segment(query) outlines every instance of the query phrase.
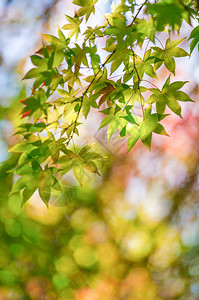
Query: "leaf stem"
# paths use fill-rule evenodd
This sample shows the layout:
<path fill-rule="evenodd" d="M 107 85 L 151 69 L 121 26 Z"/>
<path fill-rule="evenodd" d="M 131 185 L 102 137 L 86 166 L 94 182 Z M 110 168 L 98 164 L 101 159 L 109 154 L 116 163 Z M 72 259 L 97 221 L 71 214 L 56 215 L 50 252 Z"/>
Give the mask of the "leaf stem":
<path fill-rule="evenodd" d="M 147 82 L 155 87 L 156 87 L 156 90 L 157 88 L 160 92 L 160 90 L 156 85 L 149 81 L 144 79 L 142 79 L 142 81 Z"/>
<path fill-rule="evenodd" d="M 165 49 L 162 43 L 159 38 L 158 39 L 155 35 L 155 38 L 161 45 L 164 51 L 164 49 Z"/>
<path fill-rule="evenodd" d="M 77 155 L 76 148 L 74 143 L 74 139 L 72 137 L 73 146 L 75 154 Z"/>

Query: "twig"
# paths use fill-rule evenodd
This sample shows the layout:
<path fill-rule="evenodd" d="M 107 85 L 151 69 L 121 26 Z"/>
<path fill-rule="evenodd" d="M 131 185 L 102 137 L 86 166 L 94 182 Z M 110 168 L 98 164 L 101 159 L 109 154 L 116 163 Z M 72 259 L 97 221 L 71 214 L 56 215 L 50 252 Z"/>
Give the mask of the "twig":
<path fill-rule="evenodd" d="M 137 12 L 132 21 L 127 27 L 131 27 L 138 16 L 140 12 L 144 6 L 147 2 L 149 0 L 145 0 L 145 1 L 140 7 Z"/>
<path fill-rule="evenodd" d="M 133 58 L 134 68 L 138 78 L 138 89 L 140 97 L 141 108 L 142 110 L 143 119 L 145 119 L 144 112 L 143 104 L 142 99 L 140 88 L 141 78 L 140 80 L 139 74 L 135 65 L 135 54 L 133 48 L 132 50 L 132 46 L 131 49 L 133 54 Z"/>

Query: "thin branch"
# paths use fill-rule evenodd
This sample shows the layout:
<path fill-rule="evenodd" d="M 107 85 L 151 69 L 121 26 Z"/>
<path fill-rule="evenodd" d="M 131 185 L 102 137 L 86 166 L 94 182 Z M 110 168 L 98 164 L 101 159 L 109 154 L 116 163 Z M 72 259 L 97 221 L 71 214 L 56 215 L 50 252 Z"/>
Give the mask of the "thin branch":
<path fill-rule="evenodd" d="M 150 41 L 150 39 L 149 39 L 146 46 L 143 57 L 143 60 L 147 51 L 148 46 Z"/>
<path fill-rule="evenodd" d="M 81 98 L 81 101 L 79 109 L 77 113 L 75 121 L 72 123 L 75 124 L 74 128 L 71 135 L 68 140 L 68 142 L 70 142 L 74 135 L 78 120 L 81 110 L 83 106 L 83 101 L 84 97 L 95 80 L 99 74 L 101 70 L 100 68 L 94 76 L 92 80 L 89 85 L 88 85 Z M 111 53 L 112 54 L 108 56 L 102 65 L 102 68 L 106 67 L 105 66 L 116 51 L 116 49 L 113 49 L 115 50 Z"/>
<path fill-rule="evenodd" d="M 137 12 L 132 21 L 128 26 L 129 27 L 131 27 L 135 21 L 139 14 L 142 9 L 147 2 L 149 0 L 145 0 L 144 2 L 140 7 Z"/>
<path fill-rule="evenodd" d="M 141 91 L 140 90 L 140 86 L 141 80 L 139 76 L 139 74 L 136 67 L 135 62 L 135 53 L 133 49 L 132 50 L 132 46 L 131 48 L 133 55 L 133 59 L 134 67 L 136 74 L 138 78 L 138 89 L 140 97 L 141 108 L 142 110 L 143 119 L 145 119 L 144 112 L 143 104 L 142 99 Z"/>

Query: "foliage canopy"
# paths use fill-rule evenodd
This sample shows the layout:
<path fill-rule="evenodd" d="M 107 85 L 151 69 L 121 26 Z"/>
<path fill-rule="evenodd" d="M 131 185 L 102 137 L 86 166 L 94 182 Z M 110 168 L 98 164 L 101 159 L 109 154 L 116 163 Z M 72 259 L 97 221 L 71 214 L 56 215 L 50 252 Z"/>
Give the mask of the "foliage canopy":
<path fill-rule="evenodd" d="M 190 54 L 178 45 L 185 43 L 184 39 L 173 39 L 173 33 L 179 33 L 184 20 L 191 26 L 193 19 L 198 20 L 198 1 L 172 0 L 145 1 L 141 4 L 131 0 L 126 1 L 122 0 L 117 6 L 113 7 L 111 12 L 104 15 L 104 25 L 92 27 L 87 24 L 91 15 L 95 13 L 97 0 L 73 0 L 73 4 L 77 6 L 74 17 L 66 15 L 67 23 L 58 32 L 58 37 L 48 34 L 43 34 L 43 47 L 31 57 L 31 61 L 34 66 L 22 79 L 34 79 L 31 96 L 21 101 L 23 108 L 21 112 L 22 118 L 28 118 L 27 122 L 20 125 L 15 134 L 22 136 L 21 142 L 16 144 L 10 151 L 19 153 L 18 165 L 11 171 L 20 176 L 13 186 L 10 194 L 21 193 L 23 205 L 37 189 L 43 201 L 48 205 L 52 189 L 62 193 L 62 185 L 58 179 L 72 169 L 77 180 L 82 184 L 85 171 L 100 175 L 100 166 L 105 157 L 92 149 L 92 145 L 86 145 L 81 148 L 74 145 L 74 136 L 79 134 L 80 118 L 82 114 L 86 120 L 92 108 L 105 115 L 99 129 L 108 125 L 107 135 L 109 140 L 116 131 L 119 137 L 126 138 L 129 151 L 139 139 L 150 149 L 153 134 L 168 135 L 161 122 L 165 117 L 169 117 L 169 110 L 182 118 L 180 102 L 192 101 L 188 95 L 180 89 L 188 82 L 184 81 L 171 81 L 170 76 L 175 75 L 176 65 L 175 58 L 190 56 L 193 50 L 199 42 L 199 26 L 195 27 L 188 38 L 192 40 L 190 46 Z M 158 71 L 160 67 L 165 68 L 168 75 L 161 89 L 156 86 L 153 80 L 158 78 Z M 164 43 L 158 38 L 159 33 L 164 31 L 167 37 Z M 104 40 L 105 46 L 102 51 L 99 45 L 98 40 Z M 89 76 L 84 74 L 84 69 L 89 70 Z M 57 117 L 53 119 L 49 117 L 53 114 Z M 83 30 L 83 24 L 86 24 L 86 30 Z"/>

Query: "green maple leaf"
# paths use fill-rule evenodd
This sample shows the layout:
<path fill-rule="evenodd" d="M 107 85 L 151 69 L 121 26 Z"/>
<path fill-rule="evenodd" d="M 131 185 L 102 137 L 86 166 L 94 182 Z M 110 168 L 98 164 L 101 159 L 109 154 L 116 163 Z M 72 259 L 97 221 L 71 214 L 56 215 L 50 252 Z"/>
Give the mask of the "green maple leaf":
<path fill-rule="evenodd" d="M 9 196 L 15 193 L 22 191 L 21 195 L 22 197 L 22 205 L 31 197 L 38 187 L 38 182 L 41 170 L 41 169 L 38 163 L 33 161 L 32 166 L 26 166 L 22 167 L 14 172 L 21 176 L 13 185 L 10 193 Z"/>
<path fill-rule="evenodd" d="M 73 0 L 73 4 L 75 4 L 81 7 L 77 12 L 76 11 L 77 16 L 81 16 L 86 15 L 86 21 L 88 20 L 92 12 L 94 15 L 95 11 L 95 3 L 99 0 Z"/>
<path fill-rule="evenodd" d="M 57 140 L 56 141 L 54 135 L 50 132 L 48 132 L 49 139 L 50 143 L 48 144 L 48 148 L 49 154 L 51 157 L 54 163 L 55 162 L 58 160 L 60 153 L 64 148 L 65 150 L 65 146 L 64 143 L 66 140 L 65 138 L 61 138 Z"/>
<path fill-rule="evenodd" d="M 140 136 L 141 140 L 145 146 L 147 146 L 150 150 L 151 141 L 153 132 L 157 134 L 166 135 L 168 135 L 163 126 L 159 123 L 160 119 L 160 117 L 158 113 L 155 113 L 151 114 L 151 108 L 149 108 L 145 110 L 144 115 L 144 119 L 141 124 L 140 127 Z"/>
<path fill-rule="evenodd" d="M 78 154 L 78 155 L 81 159 L 83 161 L 84 167 L 87 170 L 92 173 L 94 173 L 100 175 L 98 168 L 95 162 L 104 157 L 98 153 L 91 150 L 91 146 L 87 145 L 82 148 Z"/>
<path fill-rule="evenodd" d="M 179 30 L 180 27 L 183 19 L 183 16 L 184 10 L 180 2 L 174 1 L 176 0 L 172 0 L 168 2 L 166 1 L 162 1 L 159 3 L 147 4 L 147 10 L 153 17 L 156 22 L 156 27 L 158 31 L 163 31 L 166 25 L 171 26 L 173 30 L 175 29 Z"/>
<path fill-rule="evenodd" d="M 117 128 L 118 128 L 119 131 L 123 131 L 121 130 L 126 126 L 127 122 L 128 121 L 124 118 L 130 118 L 130 116 L 126 116 L 126 114 L 125 113 L 121 111 L 117 112 L 114 111 L 117 111 L 113 108 L 114 109 L 110 110 L 109 115 L 105 117 L 102 121 L 98 130 L 104 127 L 109 124 L 109 125 L 107 132 L 107 136 L 109 141 L 112 135 L 113 135 Z M 132 119 L 131 120 L 132 122 Z"/>
<path fill-rule="evenodd" d="M 134 76 L 134 82 L 137 82 L 138 80 L 138 73 L 140 81 L 143 78 L 144 74 L 144 73 L 153 78 L 157 78 L 157 76 L 152 65 L 152 63 L 150 59 L 151 51 L 151 49 L 150 49 L 146 51 L 146 52 L 143 59 L 137 55 L 134 58 L 134 62 L 130 62 L 126 69 L 127 69 L 126 73 L 124 78 L 128 80 L 132 77 L 130 76 Z M 134 64 L 135 61 L 135 66 Z"/>
<path fill-rule="evenodd" d="M 146 21 L 148 20 L 143 19 L 139 20 L 137 24 L 136 25 L 136 30 L 137 32 L 142 34 L 147 37 L 153 42 L 154 42 L 155 33 L 155 29 L 154 22 L 152 18 L 149 19 L 151 20 Z"/>
<path fill-rule="evenodd" d="M 152 56 L 156 59 L 154 60 L 155 66 L 155 70 L 157 70 L 162 64 L 164 62 L 165 67 L 171 72 L 175 75 L 175 61 L 173 57 L 182 57 L 189 56 L 189 54 L 183 49 L 179 47 L 176 46 L 181 43 L 184 39 L 178 39 L 171 42 L 170 38 L 168 38 L 165 45 L 165 49 L 162 49 L 158 47 L 153 47 L 151 48 L 155 51 L 152 54 Z"/>
<path fill-rule="evenodd" d="M 62 191 L 62 189 L 57 179 L 52 174 L 54 168 L 50 168 L 46 167 L 45 170 L 41 171 L 39 178 L 38 184 L 38 188 L 39 194 L 41 198 L 48 208 L 49 199 L 50 201 L 51 192 L 51 188 L 52 188 L 58 191 Z"/>
<path fill-rule="evenodd" d="M 26 106 L 21 110 L 22 118 L 26 116 L 30 116 L 37 111 L 40 111 L 38 112 L 41 116 L 43 110 L 47 107 L 51 106 L 50 104 L 46 104 L 47 97 L 46 94 L 42 88 L 41 87 L 38 91 L 34 92 L 34 95 L 27 98 L 21 101 L 20 102 Z M 40 117 L 39 115 L 38 119 Z"/>
<path fill-rule="evenodd" d="M 79 24 L 80 25 L 82 21 L 83 20 L 78 18 L 80 17 L 76 16 L 73 18 L 69 16 L 65 15 L 66 19 L 68 20 L 69 24 L 66 24 L 61 28 L 65 30 L 70 30 L 69 37 L 70 39 L 74 34 L 75 36 L 76 40 L 77 39 L 80 32 Z"/>
<path fill-rule="evenodd" d="M 10 193 L 10 195 L 21 192 L 22 204 L 22 205 L 25 204 L 37 189 L 39 190 L 40 197 L 47 206 L 50 198 L 51 192 L 51 188 L 61 191 L 62 190 L 57 179 L 53 176 L 52 172 L 54 171 L 54 168 L 50 168 L 46 167 L 43 171 L 38 163 L 39 162 L 34 161 L 29 165 L 19 166 L 15 171 L 16 174 L 21 176 L 14 184 Z"/>
<path fill-rule="evenodd" d="M 111 74 L 117 70 L 122 63 L 126 66 L 128 65 L 130 56 L 131 50 L 126 49 L 126 47 L 124 47 L 123 43 L 120 43 L 120 47 L 117 47 L 117 49 L 113 55 L 111 54 L 107 57 L 108 61 L 108 62 L 112 62 L 111 65 L 111 70 L 110 74 Z"/>
<path fill-rule="evenodd" d="M 63 174 L 67 173 L 69 170 L 73 169 L 74 174 L 77 180 L 78 180 L 81 186 L 83 181 L 85 170 L 85 169 L 90 172 L 93 173 L 100 175 L 96 162 L 97 161 L 103 158 L 103 156 L 98 153 L 91 150 L 91 146 L 87 145 L 80 149 L 76 150 L 76 153 L 68 149 L 65 149 L 61 151 L 66 155 L 61 156 L 58 160 L 57 163 L 62 165 L 61 166 L 60 173 Z"/>
<path fill-rule="evenodd" d="M 99 96 L 94 94 L 93 96 L 92 93 L 89 97 L 85 96 L 84 95 L 83 108 L 83 113 L 86 119 L 87 117 L 89 112 L 91 108 L 91 107 L 96 108 L 98 108 L 98 106 L 96 102 L 96 100 L 98 97 Z"/>
<path fill-rule="evenodd" d="M 163 126 L 159 123 L 163 118 L 167 116 L 166 114 L 162 116 L 157 113 L 151 113 L 151 107 L 148 107 L 144 112 L 144 119 L 143 119 L 137 124 L 133 125 L 128 132 L 130 133 L 128 139 L 128 152 L 135 145 L 139 138 L 141 139 L 142 143 L 150 149 L 152 137 L 152 133 L 154 133 L 162 135 L 168 135 Z"/>
<path fill-rule="evenodd" d="M 19 130 L 15 133 L 18 134 L 23 134 L 24 136 L 29 133 L 31 134 L 32 133 L 37 132 L 41 132 L 49 125 L 47 125 L 42 122 L 41 123 L 31 124 L 33 123 L 28 123 L 22 124 L 19 126 Z"/>
<path fill-rule="evenodd" d="M 75 48 L 72 49 L 73 55 L 74 55 L 73 57 L 74 63 L 76 67 L 76 68 L 81 66 L 82 62 L 85 66 L 89 67 L 88 62 L 86 54 L 89 53 L 89 47 L 86 47 L 84 43 L 82 48 L 77 44 L 75 42 Z"/>
<path fill-rule="evenodd" d="M 69 39 L 65 39 L 64 41 L 63 37 L 60 39 L 52 35 L 46 34 L 42 34 L 43 39 L 48 43 L 56 47 L 57 48 L 65 49 L 67 45 L 68 45 L 70 40 Z M 59 34 L 60 36 L 60 32 L 59 30 Z"/>
<path fill-rule="evenodd" d="M 134 35 L 132 35 L 135 30 L 136 29 L 132 26 L 127 26 L 126 21 L 127 20 L 120 15 L 113 16 L 115 15 L 113 13 L 112 18 L 112 19 L 109 25 L 111 24 L 111 26 L 105 29 L 104 34 L 111 38 L 107 39 L 106 50 L 109 52 L 114 50 L 113 48 L 115 47 L 114 42 L 117 41 L 117 51 L 123 52 L 124 55 L 128 42 L 131 46 L 133 37 L 135 41 Z"/>
<path fill-rule="evenodd" d="M 103 37 L 103 33 L 101 29 L 105 27 L 101 26 L 96 26 L 93 28 L 89 26 L 87 26 L 87 30 L 82 34 L 85 35 L 85 41 L 87 40 L 91 41 L 91 43 L 95 44 L 95 41 L 96 37 Z"/>
<path fill-rule="evenodd" d="M 140 136 L 140 127 L 138 126 L 134 126 L 131 130 L 131 132 L 128 139 L 128 150 L 129 152 L 131 148 L 135 145 L 138 140 Z"/>
<path fill-rule="evenodd" d="M 150 104 L 156 103 L 156 110 L 159 115 L 163 114 L 167 105 L 173 112 L 182 118 L 181 113 L 181 107 L 179 103 L 176 101 L 189 101 L 193 102 L 193 100 L 185 93 L 181 91 L 178 90 L 183 87 L 187 82 L 180 81 L 174 82 L 170 84 L 170 75 L 163 86 L 162 90 L 155 89 L 151 89 L 151 90 L 153 94 L 148 98 L 147 103 Z"/>
<path fill-rule="evenodd" d="M 198 43 L 198 52 L 199 50 L 199 25 L 193 29 L 189 38 L 190 39 L 188 40 L 193 39 L 190 45 L 190 52 L 191 54 Z"/>

